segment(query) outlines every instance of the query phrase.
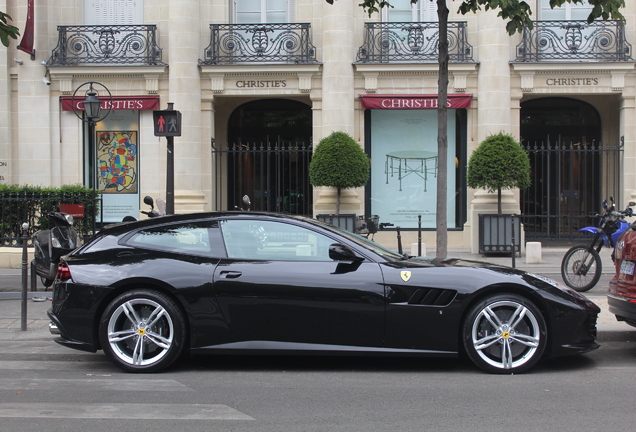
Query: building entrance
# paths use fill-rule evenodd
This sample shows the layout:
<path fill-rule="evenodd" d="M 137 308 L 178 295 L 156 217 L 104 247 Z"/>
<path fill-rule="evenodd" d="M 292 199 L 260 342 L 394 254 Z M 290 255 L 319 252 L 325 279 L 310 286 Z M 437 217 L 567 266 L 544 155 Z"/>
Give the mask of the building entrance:
<path fill-rule="evenodd" d="M 240 106 L 231 114 L 228 124 L 228 146 L 215 149 L 217 156 L 217 173 L 224 173 L 223 177 L 227 179 L 224 203 L 229 210 L 242 205 L 242 197 L 247 194 L 252 202 L 252 209 L 306 215 L 312 215 L 312 189 L 309 183 L 308 169 L 312 153 L 312 112 L 309 106 L 299 101 L 276 99 L 249 102 Z"/>
<path fill-rule="evenodd" d="M 599 113 L 593 106 L 583 101 L 567 98 L 540 98 L 521 103 L 521 140 L 530 157 L 532 186 L 521 193 L 522 219 L 524 223 L 527 241 L 538 240 L 568 240 L 577 238 L 582 234 L 577 231 L 582 227 L 597 224 L 596 214 L 600 212 L 601 200 L 611 195 L 620 195 L 620 157 L 622 150 L 619 146 L 601 142 L 602 127 Z"/>

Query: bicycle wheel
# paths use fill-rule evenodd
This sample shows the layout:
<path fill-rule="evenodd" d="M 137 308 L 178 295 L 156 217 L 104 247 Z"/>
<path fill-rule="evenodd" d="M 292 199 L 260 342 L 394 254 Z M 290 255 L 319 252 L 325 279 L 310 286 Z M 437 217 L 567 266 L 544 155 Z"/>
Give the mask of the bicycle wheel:
<path fill-rule="evenodd" d="M 579 292 L 584 292 L 594 287 L 599 280 L 601 275 L 602 267 L 601 259 L 599 255 L 596 251 L 585 246 L 575 246 L 567 251 L 562 261 L 561 268 L 561 274 L 566 285 Z"/>

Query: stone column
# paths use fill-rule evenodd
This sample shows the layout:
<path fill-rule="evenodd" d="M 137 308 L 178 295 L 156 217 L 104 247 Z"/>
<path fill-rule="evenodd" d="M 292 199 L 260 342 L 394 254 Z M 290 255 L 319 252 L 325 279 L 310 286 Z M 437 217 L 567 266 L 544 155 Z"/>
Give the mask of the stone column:
<path fill-rule="evenodd" d="M 175 213 L 205 210 L 205 190 L 210 188 L 209 184 L 203 185 L 202 179 L 203 159 L 210 156 L 203 151 L 204 145 L 200 127 L 201 123 L 201 89 L 198 60 L 202 54 L 199 49 L 205 43 L 200 43 L 200 2 L 196 0 L 169 0 L 169 19 L 168 55 L 166 61 L 169 65 L 169 93 L 168 100 L 162 100 L 160 109 L 166 109 L 168 101 L 174 103 L 174 109 L 182 112 L 182 135 L 174 139 L 175 155 L 174 153 Z"/>
<path fill-rule="evenodd" d="M 514 112 L 511 103 L 511 77 L 509 64 L 511 39 L 505 28 L 506 22 L 498 16 L 496 11 L 479 12 L 476 22 L 479 29 L 477 36 L 479 57 L 480 64 L 478 78 L 477 95 L 479 102 L 477 113 L 477 145 L 488 136 L 502 131 L 509 133 L 518 125 L 518 121 L 512 122 L 511 117 L 512 113 L 519 113 L 516 106 Z M 479 213 L 497 213 L 497 193 L 491 194 L 482 190 L 477 190 L 470 206 L 470 219 L 472 223 L 471 252 L 476 253 L 479 248 Z M 519 205 L 515 198 L 516 194 L 512 191 L 503 191 L 502 196 L 503 213 L 519 213 Z"/>
<path fill-rule="evenodd" d="M 354 14 L 360 10 L 356 2 L 344 1 L 336 1 L 331 5 L 325 2 L 323 6 L 323 51 L 322 60 L 323 64 L 322 77 L 322 134 L 316 139 L 316 144 L 323 138 L 335 131 L 346 132 L 356 139 L 361 138 L 354 136 L 354 103 L 355 99 L 354 84 L 354 69 L 352 63 L 356 50 L 354 46 L 355 37 L 355 25 Z M 362 190 L 347 189 L 342 191 L 341 202 L 341 213 L 352 213 L 361 211 L 362 202 L 360 194 Z M 318 193 L 318 198 L 315 202 L 315 213 L 321 213 L 335 211 L 336 203 L 336 190 L 332 188 L 322 188 Z"/>

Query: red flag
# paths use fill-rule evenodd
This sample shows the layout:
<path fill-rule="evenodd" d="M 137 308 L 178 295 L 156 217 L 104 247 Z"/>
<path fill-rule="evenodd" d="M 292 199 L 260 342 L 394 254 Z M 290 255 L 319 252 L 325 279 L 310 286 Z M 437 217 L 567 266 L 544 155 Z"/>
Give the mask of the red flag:
<path fill-rule="evenodd" d="M 34 44 L 34 4 L 33 0 L 28 0 L 28 5 L 27 18 L 25 28 L 22 39 L 20 43 L 17 47 L 17 49 L 21 50 L 31 55 L 32 59 L 33 59 L 35 55 Z"/>

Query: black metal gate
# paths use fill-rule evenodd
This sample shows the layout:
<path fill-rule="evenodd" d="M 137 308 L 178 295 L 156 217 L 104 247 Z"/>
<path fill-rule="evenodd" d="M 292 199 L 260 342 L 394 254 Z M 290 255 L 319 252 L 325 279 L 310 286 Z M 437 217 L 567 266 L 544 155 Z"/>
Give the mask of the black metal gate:
<path fill-rule="evenodd" d="M 266 143 L 248 143 L 230 144 L 218 148 L 213 144 L 213 161 L 215 168 L 215 196 L 216 208 L 232 210 L 243 206 L 242 197 L 248 195 L 252 203 L 251 210 L 271 211 L 311 216 L 312 212 L 312 188 L 309 182 L 308 169 L 312 154 L 312 143 L 268 142 Z"/>
<path fill-rule="evenodd" d="M 616 207 L 622 209 L 620 199 L 622 192 L 622 164 L 623 144 L 612 146 L 605 146 L 597 142 L 588 142 L 583 138 L 577 142 L 522 143 L 530 156 L 531 168 L 532 186 L 521 193 L 521 218 L 524 225 L 526 241 L 565 240 L 572 240 L 585 236 L 577 230 L 586 226 L 596 226 L 598 222 L 596 215 L 600 213 L 602 200 L 614 195 Z"/>

